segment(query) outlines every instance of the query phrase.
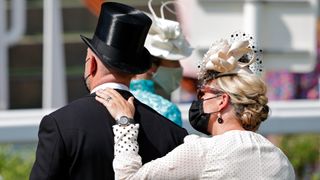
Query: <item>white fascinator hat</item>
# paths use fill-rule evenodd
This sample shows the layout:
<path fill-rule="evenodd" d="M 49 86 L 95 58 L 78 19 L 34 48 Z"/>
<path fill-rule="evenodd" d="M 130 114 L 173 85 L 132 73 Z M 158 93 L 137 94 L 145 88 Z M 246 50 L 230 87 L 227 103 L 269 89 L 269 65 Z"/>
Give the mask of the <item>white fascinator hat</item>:
<path fill-rule="evenodd" d="M 190 56 L 193 50 L 189 43 L 186 39 L 182 32 L 179 22 L 171 20 L 165 19 L 163 11 L 163 8 L 169 4 L 176 3 L 173 1 L 169 1 L 162 4 L 160 8 L 161 17 L 157 16 L 154 11 L 151 4 L 152 0 L 149 0 L 148 5 L 151 14 L 146 13 L 153 21 L 145 42 L 145 47 L 147 48 L 151 55 L 168 60 L 180 60 Z"/>
<path fill-rule="evenodd" d="M 238 31 L 231 34 L 229 38 L 224 39 L 214 42 L 206 53 L 203 58 L 199 63 L 198 68 L 199 68 L 198 79 L 201 80 L 206 81 L 206 78 L 210 79 L 219 77 L 223 76 L 239 74 L 250 74 L 260 76 L 262 71 L 263 62 L 262 61 L 262 50 L 258 48 L 255 42 L 253 37 L 243 32 Z"/>

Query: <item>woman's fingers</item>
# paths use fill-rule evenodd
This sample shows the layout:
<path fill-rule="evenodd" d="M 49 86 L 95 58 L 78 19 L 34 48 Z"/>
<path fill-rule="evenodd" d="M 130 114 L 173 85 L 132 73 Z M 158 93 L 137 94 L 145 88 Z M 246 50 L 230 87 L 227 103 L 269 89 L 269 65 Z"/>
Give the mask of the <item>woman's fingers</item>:
<path fill-rule="evenodd" d="M 134 101 L 134 97 L 132 95 L 128 100 L 129 103 L 134 106 L 133 99 Z"/>
<path fill-rule="evenodd" d="M 109 102 L 111 99 L 112 101 L 112 95 L 110 94 L 111 95 L 108 94 L 104 91 L 98 91 L 97 90 L 96 95 L 104 100 L 104 101 Z"/>
<path fill-rule="evenodd" d="M 98 96 L 96 96 L 95 99 L 104 105 L 107 106 L 107 101 L 105 99 Z"/>
<path fill-rule="evenodd" d="M 113 90 L 114 89 L 107 88 L 107 89 L 99 91 L 96 92 L 96 100 L 103 104 L 108 110 L 113 117 L 114 118 L 116 119 L 122 116 L 126 116 L 130 118 L 133 118 L 135 112 L 135 108 L 133 103 L 134 97 L 131 97 L 127 100 L 122 97 L 117 91 Z"/>
<path fill-rule="evenodd" d="M 110 88 L 107 88 L 103 91 L 112 97 L 117 98 L 121 98 L 119 99 L 123 98 L 122 95 L 115 90 Z"/>
<path fill-rule="evenodd" d="M 134 116 L 135 110 L 134 101 L 133 103 L 134 99 L 134 97 L 132 96 L 130 97 L 129 98 L 127 102 L 129 109 Z"/>

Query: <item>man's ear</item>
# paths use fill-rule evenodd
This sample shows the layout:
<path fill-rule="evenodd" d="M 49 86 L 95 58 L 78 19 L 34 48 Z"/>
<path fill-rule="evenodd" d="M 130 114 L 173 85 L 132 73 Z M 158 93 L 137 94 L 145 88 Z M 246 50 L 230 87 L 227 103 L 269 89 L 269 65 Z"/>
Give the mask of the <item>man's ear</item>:
<path fill-rule="evenodd" d="M 95 75 L 97 71 L 97 61 L 95 57 L 93 56 L 91 57 L 90 66 L 90 73 L 92 76 L 96 76 Z"/>

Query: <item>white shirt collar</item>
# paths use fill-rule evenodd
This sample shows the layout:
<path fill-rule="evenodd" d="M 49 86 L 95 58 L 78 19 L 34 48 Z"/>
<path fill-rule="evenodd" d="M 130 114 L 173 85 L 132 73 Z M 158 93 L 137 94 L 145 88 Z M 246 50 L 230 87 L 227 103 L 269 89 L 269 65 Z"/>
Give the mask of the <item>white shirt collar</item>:
<path fill-rule="evenodd" d="M 98 86 L 94 88 L 91 92 L 91 94 L 94 93 L 99 90 L 102 90 L 106 88 L 119 89 L 129 91 L 129 89 L 126 85 L 118 83 L 110 82 L 109 83 L 105 83 Z"/>

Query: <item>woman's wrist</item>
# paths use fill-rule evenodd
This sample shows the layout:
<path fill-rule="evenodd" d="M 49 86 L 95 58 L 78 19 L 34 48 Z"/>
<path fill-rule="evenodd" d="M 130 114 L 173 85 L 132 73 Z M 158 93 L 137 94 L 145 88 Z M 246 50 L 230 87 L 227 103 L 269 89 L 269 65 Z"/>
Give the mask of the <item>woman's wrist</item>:
<path fill-rule="evenodd" d="M 116 124 L 122 125 L 126 126 L 130 124 L 135 124 L 135 123 L 134 119 L 127 116 L 122 116 L 118 117 L 114 120 L 116 120 Z"/>
<path fill-rule="evenodd" d="M 114 138 L 114 152 L 115 156 L 116 156 L 121 153 L 138 153 L 139 149 L 138 143 L 137 140 L 139 128 L 139 124 L 130 124 L 126 126 L 119 125 L 115 125 L 113 126 Z"/>

